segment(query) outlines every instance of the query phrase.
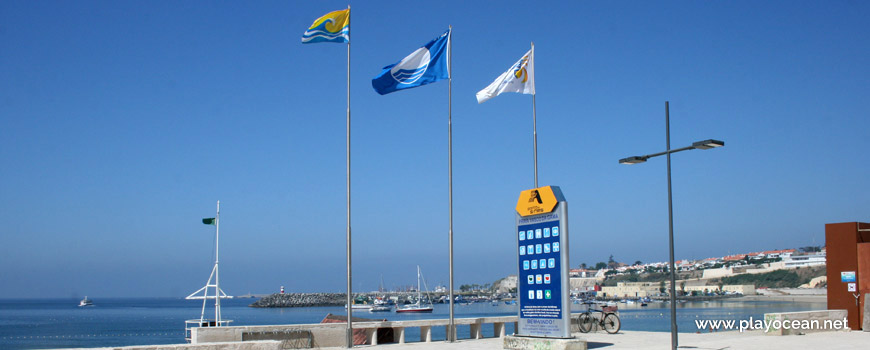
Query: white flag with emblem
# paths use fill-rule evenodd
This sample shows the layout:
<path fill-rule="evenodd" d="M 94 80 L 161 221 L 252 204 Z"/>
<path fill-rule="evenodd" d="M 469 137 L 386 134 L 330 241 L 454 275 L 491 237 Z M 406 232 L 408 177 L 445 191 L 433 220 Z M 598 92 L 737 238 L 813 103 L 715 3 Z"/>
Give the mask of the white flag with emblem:
<path fill-rule="evenodd" d="M 502 74 L 493 82 L 483 90 L 479 91 L 476 95 L 478 103 L 484 102 L 504 92 L 516 92 L 526 94 L 535 94 L 534 71 L 534 62 L 533 58 L 534 52 L 533 46 L 525 55 L 508 70 Z"/>

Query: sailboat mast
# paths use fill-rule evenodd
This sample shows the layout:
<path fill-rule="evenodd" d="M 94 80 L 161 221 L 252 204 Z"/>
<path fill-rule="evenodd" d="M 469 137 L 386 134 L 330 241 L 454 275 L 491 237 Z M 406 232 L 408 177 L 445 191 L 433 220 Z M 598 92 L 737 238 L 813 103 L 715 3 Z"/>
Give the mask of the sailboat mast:
<path fill-rule="evenodd" d="M 417 280 L 418 284 L 418 289 L 417 287 L 418 293 L 418 297 L 417 304 L 422 306 L 421 282 L 420 284 L 421 276 L 420 266 L 418 264 L 417 268 L 418 272 Z"/>

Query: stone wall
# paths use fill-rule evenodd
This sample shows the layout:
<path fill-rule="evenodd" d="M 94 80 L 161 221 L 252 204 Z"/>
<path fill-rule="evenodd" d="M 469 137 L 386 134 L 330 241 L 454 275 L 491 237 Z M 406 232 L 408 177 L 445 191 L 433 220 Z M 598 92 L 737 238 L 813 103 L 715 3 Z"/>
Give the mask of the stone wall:
<path fill-rule="evenodd" d="M 221 327 L 191 328 L 191 339 L 194 344 L 203 344 L 215 342 L 243 342 L 246 334 L 252 335 L 266 333 L 272 333 L 276 335 L 280 335 L 286 331 L 310 331 L 312 347 L 338 347 L 346 345 L 346 324 L 340 323 L 327 323 L 325 324 L 276 325 L 266 326 L 243 326 Z M 354 322 L 355 326 L 359 323 Z"/>
<path fill-rule="evenodd" d="M 205 344 L 182 344 L 160 345 L 135 346 L 119 347 L 87 348 L 87 350 L 177 350 L 282 350 L 282 341 L 277 341 L 270 340 L 266 341 L 234 342 L 211 343 Z M 75 349 L 65 349 L 68 350 L 77 350 Z"/>
<path fill-rule="evenodd" d="M 796 312 L 784 313 L 769 313 L 764 315 L 764 323 L 772 325 L 765 333 L 767 335 L 798 335 L 810 333 L 821 332 L 840 331 L 848 329 L 848 324 L 846 320 L 848 315 L 847 310 L 821 310 L 817 311 Z"/>
<path fill-rule="evenodd" d="M 211 327 L 191 328 L 191 340 L 193 344 L 205 344 L 213 342 L 226 342 L 230 341 L 241 342 L 250 339 L 283 339 L 296 338 L 301 333 L 305 333 L 306 338 L 314 348 L 328 347 L 345 347 L 347 323 L 326 323 L 322 324 L 305 324 L 250 326 Z M 395 337 L 393 342 L 405 343 L 404 328 L 420 328 L 421 341 L 430 342 L 433 327 L 447 327 L 449 319 L 425 319 L 423 320 L 360 322 L 353 322 L 354 330 L 366 330 L 367 344 L 376 345 L 378 335 L 374 332 L 388 329 L 392 329 Z M 505 324 L 513 323 L 516 330 L 517 316 L 500 316 L 498 317 L 464 318 L 455 318 L 455 325 L 469 325 L 471 339 L 483 338 L 483 325 L 492 324 L 493 336 L 500 337 L 505 336 Z M 290 333 L 295 333 L 295 337 L 286 337 Z M 578 313 L 571 316 L 576 318 Z"/>

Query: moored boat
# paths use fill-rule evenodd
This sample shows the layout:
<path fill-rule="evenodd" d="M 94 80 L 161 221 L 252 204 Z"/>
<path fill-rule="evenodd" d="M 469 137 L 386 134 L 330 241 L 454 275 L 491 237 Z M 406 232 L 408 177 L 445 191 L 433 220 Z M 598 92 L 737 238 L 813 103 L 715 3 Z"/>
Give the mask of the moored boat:
<path fill-rule="evenodd" d="M 431 302 L 431 297 L 427 298 L 430 302 L 424 305 L 422 296 L 421 287 L 422 274 L 419 266 L 417 266 L 418 273 L 417 278 L 418 285 L 417 288 L 417 298 L 415 303 L 406 305 L 396 310 L 397 313 L 429 313 L 433 312 L 433 306 Z M 426 281 L 423 281 L 424 286 Z M 427 289 L 427 295 L 428 293 L 428 287 Z"/>
<path fill-rule="evenodd" d="M 429 313 L 433 312 L 433 307 L 430 305 L 426 306 L 419 303 L 410 304 L 396 310 L 397 313 Z"/>
<path fill-rule="evenodd" d="M 385 305 L 375 305 L 369 308 L 369 312 L 388 312 L 392 310 L 393 309 L 389 306 Z"/>
<path fill-rule="evenodd" d="M 374 305 L 370 303 L 368 298 L 363 296 L 359 296 L 353 300 L 352 309 L 355 310 L 367 310 L 371 309 Z M 347 305 L 345 305 L 345 309 L 347 309 Z"/>

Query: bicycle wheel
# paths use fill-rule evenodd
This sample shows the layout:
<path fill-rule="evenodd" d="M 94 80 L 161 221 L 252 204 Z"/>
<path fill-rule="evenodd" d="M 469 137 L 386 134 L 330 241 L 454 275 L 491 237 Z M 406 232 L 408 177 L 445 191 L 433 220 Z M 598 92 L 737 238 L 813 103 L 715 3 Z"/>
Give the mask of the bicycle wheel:
<path fill-rule="evenodd" d="M 580 319 L 580 315 L 575 316 L 571 315 L 573 316 L 570 319 L 570 331 L 571 333 L 575 333 L 580 332 L 579 323 Z"/>
<path fill-rule="evenodd" d="M 580 315 L 579 319 L 579 323 L 578 325 L 580 332 L 584 333 L 588 333 L 592 328 L 592 325 L 595 320 L 594 319 L 591 315 L 590 313 L 584 313 Z"/>
<path fill-rule="evenodd" d="M 620 329 L 621 325 L 619 317 L 616 314 L 610 313 L 605 316 L 603 320 L 603 324 L 604 328 L 608 333 L 613 334 L 617 333 Z"/>

